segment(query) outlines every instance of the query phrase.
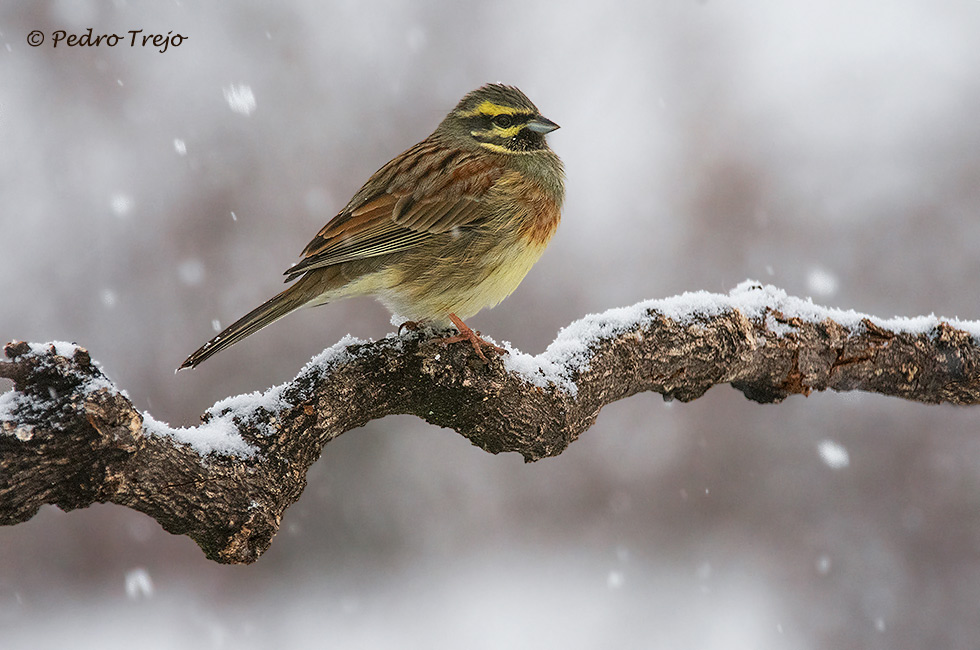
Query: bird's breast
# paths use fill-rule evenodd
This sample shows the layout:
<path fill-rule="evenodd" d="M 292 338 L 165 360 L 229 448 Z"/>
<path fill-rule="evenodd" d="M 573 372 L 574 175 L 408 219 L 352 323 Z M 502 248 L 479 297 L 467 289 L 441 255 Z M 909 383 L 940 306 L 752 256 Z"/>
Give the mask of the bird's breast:
<path fill-rule="evenodd" d="M 540 248 L 539 254 L 548 243 L 558 227 L 561 209 L 561 195 L 532 177 L 516 172 L 507 172 L 496 182 L 496 211 L 501 217 L 501 231 L 515 234 L 523 244 L 535 248 Z"/>

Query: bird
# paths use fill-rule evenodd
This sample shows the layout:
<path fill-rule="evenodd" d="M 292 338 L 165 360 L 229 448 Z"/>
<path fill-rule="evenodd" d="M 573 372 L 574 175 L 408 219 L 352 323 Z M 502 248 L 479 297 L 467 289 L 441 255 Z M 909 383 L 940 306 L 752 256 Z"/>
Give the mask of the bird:
<path fill-rule="evenodd" d="M 187 358 L 178 369 L 191 368 L 299 308 L 326 304 L 354 296 L 373 296 L 414 330 L 421 324 L 445 328 L 454 325 L 459 334 L 438 339 L 443 344 L 468 341 L 482 360 L 487 361 L 483 349 L 506 353 L 466 325 L 464 320 L 502 301 L 514 291 L 541 256 L 559 225 L 565 189 L 563 164 L 544 138 L 560 126 L 544 116 L 518 87 L 490 82 L 465 95 L 429 136 L 383 165 L 303 249 L 301 260 L 284 272 L 288 287 L 223 330 Z"/>

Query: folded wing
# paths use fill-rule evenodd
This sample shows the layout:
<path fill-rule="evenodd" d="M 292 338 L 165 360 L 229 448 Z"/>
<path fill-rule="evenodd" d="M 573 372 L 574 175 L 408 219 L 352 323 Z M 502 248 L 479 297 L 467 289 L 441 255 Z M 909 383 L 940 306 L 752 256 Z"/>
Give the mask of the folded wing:
<path fill-rule="evenodd" d="M 288 282 L 311 270 L 345 262 L 407 250 L 423 244 L 432 237 L 460 228 L 474 227 L 487 218 L 486 201 L 489 190 L 504 171 L 501 163 L 484 155 L 479 158 L 424 141 L 390 162 L 372 176 L 347 207 L 326 225 L 305 248 L 303 260 L 285 272 Z M 426 160 L 425 169 L 419 169 L 419 160 Z"/>

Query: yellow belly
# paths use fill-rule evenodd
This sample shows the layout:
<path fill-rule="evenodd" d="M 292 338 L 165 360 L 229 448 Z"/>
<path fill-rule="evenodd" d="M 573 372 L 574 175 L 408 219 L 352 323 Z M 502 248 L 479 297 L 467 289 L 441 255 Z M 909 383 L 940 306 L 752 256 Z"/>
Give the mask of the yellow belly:
<path fill-rule="evenodd" d="M 465 320 L 485 308 L 494 307 L 514 291 L 543 253 L 546 245 L 521 242 L 508 245 L 498 244 L 474 256 L 451 256 L 441 257 L 422 272 L 413 264 L 398 265 L 391 275 L 383 271 L 393 283 L 385 289 L 373 293 L 394 313 L 412 320 L 421 320 L 448 323 L 448 314 L 452 313 Z"/>

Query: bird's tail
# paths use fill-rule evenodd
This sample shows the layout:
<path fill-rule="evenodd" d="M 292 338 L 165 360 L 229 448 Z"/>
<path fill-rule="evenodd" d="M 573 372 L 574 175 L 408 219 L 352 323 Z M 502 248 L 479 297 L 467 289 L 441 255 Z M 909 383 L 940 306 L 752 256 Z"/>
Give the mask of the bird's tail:
<path fill-rule="evenodd" d="M 307 276 L 259 306 L 226 328 L 222 332 L 206 343 L 186 359 L 178 369 L 193 368 L 212 356 L 309 303 L 316 295 L 310 291 L 309 282 L 303 282 L 311 277 Z"/>

